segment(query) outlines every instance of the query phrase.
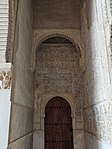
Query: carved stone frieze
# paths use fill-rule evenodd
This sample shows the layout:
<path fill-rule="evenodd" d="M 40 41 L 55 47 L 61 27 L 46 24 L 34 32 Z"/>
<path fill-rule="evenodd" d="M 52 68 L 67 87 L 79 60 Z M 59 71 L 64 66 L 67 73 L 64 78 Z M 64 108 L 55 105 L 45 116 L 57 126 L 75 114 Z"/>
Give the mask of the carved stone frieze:
<path fill-rule="evenodd" d="M 0 89 L 11 89 L 11 84 L 12 76 L 11 71 L 0 71 Z"/>
<path fill-rule="evenodd" d="M 102 1 L 102 5 L 104 16 L 105 21 L 106 19 L 106 23 L 109 23 L 110 25 L 111 19 L 111 2 L 112 4 L 111 0 L 108 1 L 104 0 Z"/>
<path fill-rule="evenodd" d="M 112 124 L 112 102 L 110 101 L 105 101 L 96 105 L 91 108 L 87 108 L 84 113 L 84 123 L 85 131 L 86 131 L 94 135 L 98 138 L 109 143 L 112 143 L 112 128 L 111 130 Z"/>
<path fill-rule="evenodd" d="M 37 53 L 36 67 L 35 76 L 36 87 L 42 86 L 43 88 L 43 93 L 54 92 L 65 92 L 72 93 L 73 80 L 75 77 L 77 78 L 79 72 L 80 72 L 78 60 L 79 60 L 79 56 L 75 48 L 73 51 L 73 45 L 42 45 L 41 47 L 40 45 L 40 49 Z M 77 75 L 74 75 L 75 74 Z"/>

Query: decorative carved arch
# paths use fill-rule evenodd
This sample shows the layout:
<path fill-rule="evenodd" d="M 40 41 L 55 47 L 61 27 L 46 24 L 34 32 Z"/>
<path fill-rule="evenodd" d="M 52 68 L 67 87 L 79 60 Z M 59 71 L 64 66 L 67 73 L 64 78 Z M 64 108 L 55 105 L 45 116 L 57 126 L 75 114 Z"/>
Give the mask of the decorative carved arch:
<path fill-rule="evenodd" d="M 67 39 L 68 40 L 73 43 L 73 44 L 76 48 L 77 50 L 77 54 L 78 52 L 81 57 L 81 51 L 80 50 L 81 48 L 79 47 L 81 47 L 78 39 L 77 36 L 75 37 L 68 33 L 68 34 L 63 33 L 65 32 L 56 31 L 58 32 L 53 31 L 55 32 L 50 32 L 46 34 L 46 33 L 40 36 L 36 35 L 38 36 L 34 37 L 32 48 L 31 64 L 31 70 L 34 71 L 35 69 L 36 55 L 37 48 L 41 45 L 41 43 L 49 38 L 55 37 L 59 36 L 57 37 L 62 37 Z"/>
<path fill-rule="evenodd" d="M 43 98 L 41 106 L 41 117 L 43 117 L 44 119 L 45 115 L 45 108 L 48 102 L 52 99 L 56 97 L 60 97 L 66 100 L 69 104 L 71 108 L 71 117 L 74 118 L 75 117 L 74 104 L 75 103 L 71 103 L 74 101 L 70 95 L 70 98 L 68 94 L 68 96 L 60 93 L 61 94 L 51 94 L 47 96 L 43 96 Z"/>

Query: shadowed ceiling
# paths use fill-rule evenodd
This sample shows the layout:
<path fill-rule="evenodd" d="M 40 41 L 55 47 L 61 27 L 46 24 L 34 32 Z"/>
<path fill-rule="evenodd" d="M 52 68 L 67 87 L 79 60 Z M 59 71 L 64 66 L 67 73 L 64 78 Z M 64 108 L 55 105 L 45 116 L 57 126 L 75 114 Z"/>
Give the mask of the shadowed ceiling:
<path fill-rule="evenodd" d="M 34 0 L 33 7 L 33 13 L 34 19 L 33 28 L 55 28 L 59 29 L 64 28 L 72 28 L 79 29 L 80 27 L 80 0 Z"/>

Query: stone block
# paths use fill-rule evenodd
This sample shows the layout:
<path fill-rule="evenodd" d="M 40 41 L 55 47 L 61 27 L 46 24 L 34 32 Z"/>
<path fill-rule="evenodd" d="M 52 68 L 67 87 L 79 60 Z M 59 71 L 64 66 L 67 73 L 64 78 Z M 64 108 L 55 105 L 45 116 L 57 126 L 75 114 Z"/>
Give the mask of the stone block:
<path fill-rule="evenodd" d="M 44 131 L 35 131 L 33 135 L 33 149 L 44 149 L 45 148 L 44 145 Z"/>
<path fill-rule="evenodd" d="M 12 109 L 11 118 L 12 116 L 11 123 L 11 127 L 10 131 L 9 142 L 11 142 L 29 133 L 33 131 L 33 109 L 28 108 L 20 105 L 14 104 L 12 105 Z"/>
<path fill-rule="evenodd" d="M 33 147 L 33 137 L 32 133 L 30 134 L 20 138 L 17 140 L 13 142 L 9 145 L 8 149 L 32 149 Z"/>

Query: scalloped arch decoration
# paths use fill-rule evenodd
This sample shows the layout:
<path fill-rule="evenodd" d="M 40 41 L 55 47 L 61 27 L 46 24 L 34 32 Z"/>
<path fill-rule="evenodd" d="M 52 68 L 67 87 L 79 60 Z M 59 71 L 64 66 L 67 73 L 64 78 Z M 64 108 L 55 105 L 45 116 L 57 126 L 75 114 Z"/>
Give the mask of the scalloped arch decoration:
<path fill-rule="evenodd" d="M 35 71 L 35 67 L 36 57 L 36 52 L 38 48 L 41 44 L 42 42 L 49 38 L 53 37 L 57 37 L 57 36 L 65 38 L 73 43 L 73 46 L 74 44 L 76 48 L 78 53 L 79 53 L 80 56 L 81 54 L 81 50 L 80 52 L 81 47 L 80 49 L 81 45 L 79 39 L 77 36 L 72 36 L 72 35 L 68 33 L 68 34 L 63 32 L 57 31 L 58 32 L 53 32 L 45 33 L 41 35 L 37 34 L 38 35 L 34 36 L 32 48 L 31 59 L 31 71 Z"/>
<path fill-rule="evenodd" d="M 43 99 L 41 105 L 41 117 L 44 118 L 45 116 L 45 108 L 48 102 L 52 99 L 56 97 L 60 97 L 66 100 L 69 104 L 71 108 L 71 116 L 72 118 L 75 117 L 74 105 L 73 107 L 74 103 L 74 101 L 72 96 L 68 94 L 67 96 L 67 94 L 59 93 L 57 94 L 48 94 L 43 96 Z"/>

